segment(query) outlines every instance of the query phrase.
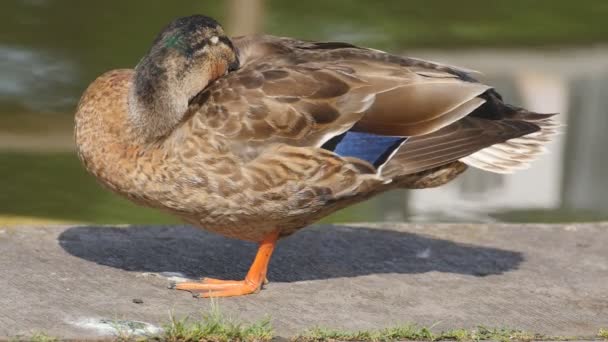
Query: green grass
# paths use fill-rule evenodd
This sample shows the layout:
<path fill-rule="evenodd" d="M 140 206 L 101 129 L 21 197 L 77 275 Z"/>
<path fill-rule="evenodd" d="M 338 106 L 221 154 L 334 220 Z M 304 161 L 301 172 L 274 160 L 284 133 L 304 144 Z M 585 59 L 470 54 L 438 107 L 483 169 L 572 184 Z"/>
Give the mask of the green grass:
<path fill-rule="evenodd" d="M 34 332 L 34 333 L 28 336 L 21 335 L 15 336 L 9 339 L 8 340 L 8 341 L 13 342 L 19 342 L 23 341 L 34 342 L 58 342 L 61 340 L 58 338 L 54 337 L 42 332 Z"/>
<path fill-rule="evenodd" d="M 457 329 L 436 333 L 431 330 L 433 328 L 422 327 L 415 325 L 405 325 L 377 330 L 350 332 L 321 328 L 314 328 L 297 337 L 296 340 L 308 342 L 319 341 L 395 341 L 400 340 L 423 341 L 479 341 L 483 340 L 502 341 L 512 341 L 567 340 L 567 338 L 561 337 L 545 336 L 518 330 L 502 328 L 492 328 L 480 327 L 471 330 L 461 329 Z"/>
<path fill-rule="evenodd" d="M 47 333 L 37 332 L 32 335 L 28 340 L 32 342 L 59 342 L 59 339 L 46 334 Z"/>
<path fill-rule="evenodd" d="M 170 322 L 163 327 L 163 333 L 157 336 L 151 336 L 148 340 L 155 341 L 183 342 L 206 341 L 268 341 L 272 339 L 274 335 L 269 319 L 265 319 L 251 324 L 245 324 L 240 321 L 224 316 L 215 304 L 209 312 L 203 315 L 201 320 L 193 320 L 189 318 L 179 319 L 171 316 Z"/>
<path fill-rule="evenodd" d="M 252 341 L 269 341 L 275 338 L 269 317 L 254 323 L 247 324 L 226 316 L 220 311 L 217 303 L 212 302 L 211 309 L 197 320 L 190 317 L 178 319 L 171 315 L 168 323 L 163 326 L 163 331 L 158 334 L 136 335 L 132 331 L 143 328 L 138 326 L 126 328 L 124 322 L 115 325 L 116 332 L 114 338 L 109 340 L 123 342 L 142 342 L 146 341 L 161 342 L 194 342 L 211 341 L 216 342 L 239 341 L 243 342 Z M 332 341 L 440 341 L 499 341 L 503 342 L 518 341 L 550 341 L 593 340 L 594 338 L 554 336 L 548 336 L 519 330 L 504 328 L 493 328 L 479 327 L 475 329 L 457 329 L 438 332 L 434 332 L 432 327 L 423 327 L 412 324 L 408 324 L 383 329 L 352 332 L 323 328 L 314 328 L 292 338 L 291 341 L 309 342 Z M 61 340 L 43 333 L 35 333 L 29 338 L 17 337 L 14 341 L 53 342 Z M 608 329 L 600 329 L 596 337 L 608 340 Z"/>

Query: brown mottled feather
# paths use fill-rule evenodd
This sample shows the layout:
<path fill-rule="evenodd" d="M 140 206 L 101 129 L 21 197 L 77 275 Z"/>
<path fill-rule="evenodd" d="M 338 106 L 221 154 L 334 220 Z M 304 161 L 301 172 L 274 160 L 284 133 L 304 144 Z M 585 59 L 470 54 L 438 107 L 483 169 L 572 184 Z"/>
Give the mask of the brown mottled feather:
<path fill-rule="evenodd" d="M 80 102 L 76 117 L 76 139 L 79 155 L 88 170 L 110 189 L 136 202 L 168 211 L 195 225 L 230 237 L 256 241 L 277 228 L 284 237 L 336 210 L 395 187 L 421 188 L 435 186 L 448 182 L 467 168 L 458 160 L 489 146 L 536 131 L 542 125 L 523 118 L 493 121 L 467 115 L 494 99 L 480 96 L 490 88 L 471 79 L 465 71 L 424 61 L 396 56 L 343 43 L 319 43 L 267 36 L 235 38 L 234 43 L 239 52 L 241 68 L 217 79 L 202 91 L 190 99 L 187 111 L 178 125 L 168 134 L 144 145 L 129 121 L 128 94 L 133 85 L 134 70 L 117 70 L 102 75 L 87 89 Z M 386 135 L 412 136 L 379 171 L 364 160 L 339 156 L 322 148 L 323 143 L 349 129 Z M 473 163 L 483 164 L 485 160 L 481 154 Z"/>
<path fill-rule="evenodd" d="M 213 95 L 202 94 L 190 102 L 195 106 L 200 105 L 198 117 L 211 127 L 236 140 L 260 140 L 286 143 L 302 146 L 319 146 L 330 138 L 356 125 L 356 130 L 389 135 L 416 135 L 429 133 L 461 118 L 484 102 L 475 97 L 490 88 L 484 84 L 467 82 L 437 66 L 433 69 L 425 69 L 426 62 L 419 65 L 412 59 L 412 69 L 403 66 L 402 60 L 387 61 L 387 55 L 370 50 L 356 48 L 315 50 L 314 45 L 282 38 L 264 36 L 257 39 L 247 38 L 235 40 L 243 66 L 240 70 L 217 81 L 205 91 Z M 221 121 L 228 122 L 233 121 L 241 123 L 240 130 L 226 129 L 221 126 Z M 225 117 L 217 118 L 217 111 L 232 114 L 228 121 Z M 224 92 L 232 94 L 231 98 L 225 100 Z"/>

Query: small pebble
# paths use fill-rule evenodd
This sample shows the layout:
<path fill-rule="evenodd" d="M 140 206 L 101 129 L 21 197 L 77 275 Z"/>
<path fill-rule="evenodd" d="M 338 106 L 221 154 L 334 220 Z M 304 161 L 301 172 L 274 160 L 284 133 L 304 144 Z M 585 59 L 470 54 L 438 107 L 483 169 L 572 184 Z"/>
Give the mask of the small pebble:
<path fill-rule="evenodd" d="M 142 299 L 136 298 L 132 300 L 133 303 L 138 304 L 142 304 L 145 302 Z"/>

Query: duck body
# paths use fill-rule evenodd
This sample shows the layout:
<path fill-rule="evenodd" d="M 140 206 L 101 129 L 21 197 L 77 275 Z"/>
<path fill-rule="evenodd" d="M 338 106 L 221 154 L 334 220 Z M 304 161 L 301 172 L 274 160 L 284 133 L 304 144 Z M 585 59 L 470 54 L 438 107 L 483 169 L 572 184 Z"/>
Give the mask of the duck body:
<path fill-rule="evenodd" d="M 235 151 L 234 142 L 208 129 L 198 120 L 190 120 L 165 139 L 148 145 L 139 145 L 136 137 L 131 137 L 127 119 L 128 105 L 128 93 L 133 81 L 133 69 L 112 70 L 98 78 L 83 95 L 76 120 L 76 136 L 79 156 L 88 171 L 96 177 L 102 185 L 136 203 L 166 211 L 196 226 L 233 238 L 258 242 L 271 231 L 279 229 L 284 237 L 337 210 L 369 198 L 381 192 L 398 187 L 421 188 L 444 184 L 467 168 L 463 163 L 455 163 L 401 177 L 399 182 L 387 182 L 373 174 L 362 174 L 348 162 L 321 148 L 315 149 L 278 143 L 263 149 L 264 156 L 244 167 L 242 163 L 242 145 Z M 339 199 L 334 193 L 343 190 L 349 191 Z"/>
<path fill-rule="evenodd" d="M 262 243 L 262 248 L 339 209 L 394 188 L 425 188 L 445 184 L 471 166 L 494 172 L 508 172 L 526 165 L 542 148 L 555 127 L 549 115 L 533 113 L 503 103 L 501 97 L 491 87 L 478 82 L 466 70 L 335 42 L 309 42 L 273 36 L 256 36 L 228 39 L 215 21 L 202 15 L 179 19 L 161 32 L 152 49 L 136 68 L 110 71 L 94 81 L 84 93 L 77 110 L 75 135 L 78 153 L 85 166 L 103 185 L 137 203 L 167 211 L 194 225 L 229 237 Z M 257 290 L 265 276 L 265 265 L 255 275 Z M 219 295 L 244 294 L 231 289 Z"/>

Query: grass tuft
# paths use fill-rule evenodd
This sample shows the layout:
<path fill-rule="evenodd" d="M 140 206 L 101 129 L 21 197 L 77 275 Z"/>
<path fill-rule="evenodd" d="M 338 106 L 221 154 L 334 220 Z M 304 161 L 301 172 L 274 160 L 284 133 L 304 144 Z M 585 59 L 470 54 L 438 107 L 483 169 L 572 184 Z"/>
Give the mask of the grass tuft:
<path fill-rule="evenodd" d="M 600 329 L 599 330 L 598 335 L 599 337 L 604 339 L 608 341 L 608 329 L 602 328 Z"/>
<path fill-rule="evenodd" d="M 172 314 L 170 317 L 170 322 L 163 327 L 163 333 L 157 336 L 151 338 L 151 340 L 159 341 L 178 342 L 205 341 L 270 341 L 274 336 L 269 317 L 253 324 L 244 324 L 233 319 L 223 315 L 216 306 L 212 306 L 210 312 L 203 315 L 201 320 L 193 320 L 188 317 L 181 319 L 176 319 Z"/>
<path fill-rule="evenodd" d="M 30 337 L 29 341 L 34 342 L 58 342 L 59 340 L 58 338 L 50 336 L 42 332 L 36 332 Z"/>
<path fill-rule="evenodd" d="M 537 334 L 528 333 L 520 330 L 506 329 L 492 329 L 481 327 L 472 330 L 458 329 L 433 333 L 430 328 L 417 326 L 412 324 L 378 330 L 351 332 L 342 331 L 323 328 L 314 328 L 297 337 L 296 340 L 308 342 L 317 341 L 392 341 L 399 340 L 422 341 L 477 341 L 481 340 L 504 341 L 525 341 L 554 339 Z"/>

